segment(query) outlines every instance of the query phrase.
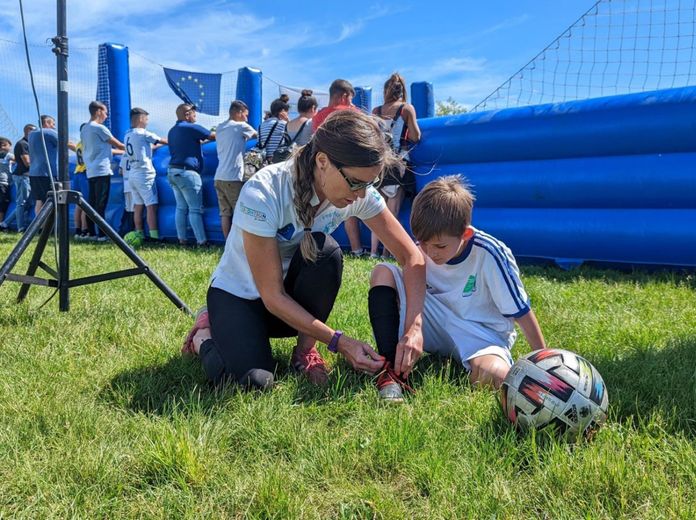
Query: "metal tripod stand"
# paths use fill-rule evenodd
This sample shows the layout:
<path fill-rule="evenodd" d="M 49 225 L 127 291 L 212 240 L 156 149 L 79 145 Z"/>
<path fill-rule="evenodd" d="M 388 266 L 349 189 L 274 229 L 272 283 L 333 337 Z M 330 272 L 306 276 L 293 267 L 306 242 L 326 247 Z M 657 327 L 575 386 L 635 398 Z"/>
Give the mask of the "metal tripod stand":
<path fill-rule="evenodd" d="M 190 309 L 174 292 L 135 252 L 83 198 L 80 192 L 58 189 L 54 194 L 50 193 L 40 212 L 27 229 L 0 269 L 0 286 L 6 280 L 23 283 L 17 298 L 18 303 L 25 299 L 31 286 L 36 285 L 59 288 L 59 307 L 61 311 L 69 311 L 69 288 L 141 274 L 145 274 L 178 308 L 190 314 Z M 74 279 L 69 278 L 69 247 L 68 208 L 69 204 L 77 204 L 85 213 L 120 249 L 137 266 L 133 268 Z M 59 249 L 58 271 L 54 270 L 41 260 L 55 222 L 57 224 Z M 25 275 L 13 274 L 12 270 L 38 233 L 39 238 L 28 268 Z M 35 276 L 39 268 L 52 277 L 48 279 Z M 58 212 L 55 211 L 54 203 L 58 203 Z M 55 217 L 56 212 L 59 218 L 57 223 Z"/>
<path fill-rule="evenodd" d="M 146 275 L 179 309 L 192 314 L 186 305 L 149 267 L 135 252 L 85 200 L 79 192 L 71 191 L 68 170 L 68 51 L 67 24 L 67 0 L 57 0 L 57 36 L 51 39 L 55 47 L 51 50 L 56 56 L 57 70 L 58 132 L 58 167 L 59 179 L 39 213 L 23 235 L 0 269 L 0 286 L 6 280 L 22 282 L 18 298 L 18 303 L 25 299 L 31 285 L 38 285 L 59 288 L 59 310 L 69 311 L 69 289 L 73 287 L 142 274 Z M 71 280 L 69 274 L 69 204 L 77 204 L 85 213 L 121 250 L 138 267 Z M 42 261 L 42 257 L 55 223 L 57 233 L 58 261 L 57 272 Z M 39 238 L 26 275 L 12 274 L 12 270 L 37 234 Z M 53 278 L 48 279 L 35 276 L 38 267 Z"/>

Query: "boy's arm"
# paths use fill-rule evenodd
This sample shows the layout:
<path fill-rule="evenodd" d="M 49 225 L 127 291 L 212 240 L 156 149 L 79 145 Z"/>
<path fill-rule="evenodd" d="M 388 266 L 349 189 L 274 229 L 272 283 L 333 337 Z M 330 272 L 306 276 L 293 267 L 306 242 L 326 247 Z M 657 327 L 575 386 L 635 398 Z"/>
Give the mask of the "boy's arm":
<path fill-rule="evenodd" d="M 533 310 L 531 310 L 523 316 L 515 320 L 522 330 L 529 344 L 533 350 L 538 350 L 546 348 L 546 344 L 541 330 Z"/>

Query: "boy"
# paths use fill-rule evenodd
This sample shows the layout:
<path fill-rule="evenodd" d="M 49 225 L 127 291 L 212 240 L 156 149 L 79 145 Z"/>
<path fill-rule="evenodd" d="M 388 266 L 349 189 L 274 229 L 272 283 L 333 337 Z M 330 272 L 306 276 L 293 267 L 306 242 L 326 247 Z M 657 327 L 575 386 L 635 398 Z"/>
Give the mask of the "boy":
<path fill-rule="evenodd" d="M 144 239 L 144 232 L 142 214 L 144 205 L 146 209 L 146 215 L 150 239 L 159 241 L 157 213 L 158 201 L 156 182 L 156 172 L 152 163 L 152 146 L 161 143 L 166 145 L 168 140 L 146 130 L 149 120 L 149 114 L 144 109 L 136 107 L 130 110 L 131 128 L 126 134 L 124 140 L 126 148 L 125 157 L 129 184 L 133 201 L 134 223 L 135 229 Z"/>
<path fill-rule="evenodd" d="M 88 200 L 88 183 L 86 173 L 86 165 L 84 159 L 84 149 L 81 140 L 75 145 L 76 161 L 76 166 L 75 166 L 71 189 L 80 192 L 85 200 Z M 74 212 L 74 219 L 75 233 L 74 237 L 78 240 L 90 238 L 87 221 L 87 217 L 80 207 L 76 206 Z M 80 127 L 80 132 L 85 124 L 84 122 Z"/>
<path fill-rule="evenodd" d="M 83 147 L 83 157 L 87 168 L 86 172 L 89 188 L 89 204 L 102 218 L 106 218 L 106 212 L 110 191 L 110 178 L 113 173 L 111 165 L 112 161 L 112 147 L 118 150 L 124 150 L 126 146 L 113 136 L 110 130 L 103 124 L 108 117 L 108 109 L 104 103 L 97 101 L 92 101 L 89 105 L 90 119 L 81 129 L 80 134 Z M 91 219 L 87 222 L 89 235 L 97 236 L 95 226 Z M 96 240 L 101 241 L 107 241 L 107 236 L 101 235 Z"/>
<path fill-rule="evenodd" d="M 10 204 L 10 182 L 12 171 L 12 165 L 15 160 L 14 156 L 11 151 L 12 149 L 12 143 L 8 138 L 0 137 L 0 222 L 4 221 L 5 214 Z"/>
<path fill-rule="evenodd" d="M 231 223 L 234 210 L 243 182 L 244 165 L 243 158 L 246 141 L 256 136 L 257 132 L 247 123 L 249 110 L 244 102 L 236 100 L 231 103 L 229 110 L 229 119 L 218 126 L 216 130 L 217 140 L 217 150 L 219 162 L 214 179 L 215 190 L 217 195 L 223 235 L 226 240 L 231 228 Z"/>
<path fill-rule="evenodd" d="M 411 228 L 426 259 L 426 292 L 423 315 L 423 349 L 428 352 L 454 358 L 467 369 L 472 383 L 486 384 L 499 388 L 512 364 L 511 349 L 516 338 L 515 322 L 519 325 L 531 347 L 535 350 L 545 348 L 545 341 L 520 278 L 518 268 L 510 250 L 498 240 L 470 226 L 474 198 L 460 176 L 445 176 L 428 184 L 414 200 L 411 217 Z M 380 397 L 392 401 L 403 401 L 402 387 L 415 360 L 404 362 L 404 358 L 414 355 L 396 347 L 403 327 L 404 311 L 400 305 L 405 296 L 402 273 L 395 265 L 379 264 L 372 272 L 369 299 L 369 313 L 379 353 L 387 358 L 389 364 L 377 380 Z"/>

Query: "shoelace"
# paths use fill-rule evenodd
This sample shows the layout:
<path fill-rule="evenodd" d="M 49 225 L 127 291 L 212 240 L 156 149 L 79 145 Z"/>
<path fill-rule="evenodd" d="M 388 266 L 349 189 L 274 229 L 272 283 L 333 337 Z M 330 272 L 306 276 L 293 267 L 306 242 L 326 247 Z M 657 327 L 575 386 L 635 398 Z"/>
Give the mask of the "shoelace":
<path fill-rule="evenodd" d="M 304 360 L 304 370 L 308 371 L 318 366 L 325 370 L 326 366 L 324 360 L 316 349 L 313 349 L 303 355 Z"/>
<path fill-rule="evenodd" d="M 381 378 L 385 375 L 393 380 L 402 387 L 401 388 L 411 393 L 415 393 L 415 390 L 402 379 L 394 370 L 388 360 L 385 362 L 381 370 L 377 375 L 377 381 L 379 382 Z"/>

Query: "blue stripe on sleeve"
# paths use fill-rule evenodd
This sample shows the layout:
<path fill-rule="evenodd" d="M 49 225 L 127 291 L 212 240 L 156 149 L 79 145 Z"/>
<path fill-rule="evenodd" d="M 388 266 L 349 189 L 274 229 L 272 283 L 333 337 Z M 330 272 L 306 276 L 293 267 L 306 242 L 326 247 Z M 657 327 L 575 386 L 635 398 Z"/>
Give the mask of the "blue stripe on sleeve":
<path fill-rule="evenodd" d="M 527 306 L 520 294 L 517 286 L 514 282 L 514 278 L 510 275 L 509 268 L 504 267 L 500 257 L 500 252 L 496 250 L 496 246 L 482 240 L 478 240 L 478 237 L 473 243 L 489 252 L 496 262 L 516 306 L 521 310 Z"/>
<path fill-rule="evenodd" d="M 525 302 L 525 301 L 520 292 L 516 280 L 520 278 L 514 271 L 506 252 L 505 247 L 502 243 L 490 235 L 480 232 L 478 236 L 483 242 L 489 243 L 502 260 L 507 268 L 507 272 L 518 297 L 521 302 Z"/>

